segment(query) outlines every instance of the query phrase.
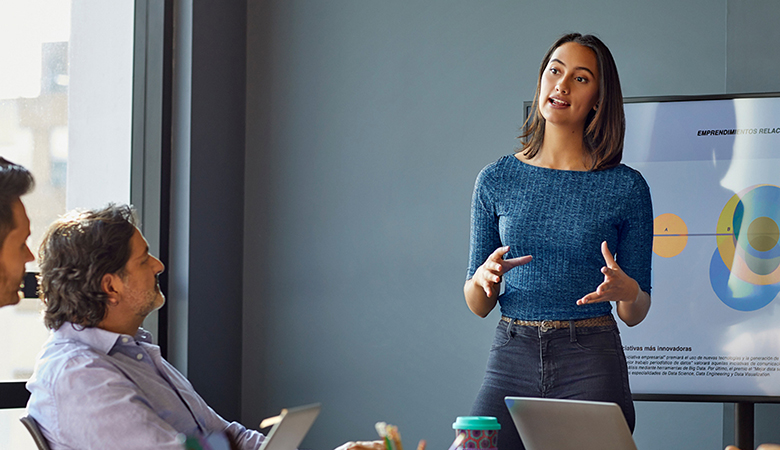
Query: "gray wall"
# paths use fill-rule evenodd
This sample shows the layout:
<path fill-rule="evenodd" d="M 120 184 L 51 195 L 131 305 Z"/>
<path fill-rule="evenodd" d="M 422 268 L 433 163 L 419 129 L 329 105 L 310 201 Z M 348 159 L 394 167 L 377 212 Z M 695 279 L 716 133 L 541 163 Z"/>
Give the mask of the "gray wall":
<path fill-rule="evenodd" d="M 470 196 L 476 173 L 486 164 L 514 150 L 524 101 L 532 99 L 538 65 L 545 50 L 564 31 L 596 32 L 614 52 L 626 96 L 688 95 L 780 90 L 776 19 L 780 3 L 771 0 L 541 1 L 373 1 L 355 0 L 299 1 L 249 0 L 247 17 L 246 136 L 243 225 L 242 420 L 250 427 L 284 407 L 319 401 L 325 406 L 303 446 L 327 450 L 348 439 L 374 439 L 373 423 L 381 419 L 399 426 L 408 447 L 425 437 L 431 449 L 445 448 L 454 436 L 450 426 L 455 416 L 467 414 L 481 381 L 497 313 L 483 321 L 469 312 L 462 297 L 468 246 Z M 718 449 L 730 438 L 729 408 L 721 404 L 639 403 L 635 437 L 640 449 Z M 758 407 L 759 439 L 780 441 L 778 408 Z"/>

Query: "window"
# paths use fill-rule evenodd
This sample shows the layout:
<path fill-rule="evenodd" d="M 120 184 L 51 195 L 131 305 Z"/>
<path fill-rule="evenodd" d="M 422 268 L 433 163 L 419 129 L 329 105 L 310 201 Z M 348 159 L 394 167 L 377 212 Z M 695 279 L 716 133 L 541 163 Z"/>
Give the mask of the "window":
<path fill-rule="evenodd" d="M 102 207 L 108 202 L 133 203 L 139 211 L 147 239 L 154 250 L 159 249 L 160 194 L 162 109 L 163 0 L 7 0 L 0 3 L 0 84 L 0 155 L 31 170 L 36 180 L 35 190 L 23 199 L 31 220 L 30 247 L 34 254 L 49 223 L 70 209 Z M 18 420 L 27 401 L 23 385 L 32 372 L 35 358 L 48 334 L 41 320 L 41 302 L 29 297 L 16 305 L 0 309 L 0 341 L 4 342 L 0 362 L 0 448 L 36 448 Z M 28 272 L 37 272 L 37 264 L 28 264 Z M 156 331 L 156 317 L 146 327 Z"/>
<path fill-rule="evenodd" d="M 0 62 L 3 67 L 15 69 L 0 71 L 0 152 L 6 159 L 23 165 L 32 171 L 36 179 L 36 190 L 24 199 L 31 221 L 32 235 L 28 244 L 35 253 L 47 224 L 65 211 L 66 203 L 68 145 L 68 54 L 70 35 L 70 1 L 5 1 L 0 6 Z M 14 345 L 5 345 L 0 360 L 0 381 L 26 380 L 31 374 L 35 356 L 48 334 L 40 319 L 38 299 L 24 299 L 19 305 L 0 309 L 0 340 Z M 28 263 L 28 271 L 35 271 L 37 267 L 35 263 Z"/>

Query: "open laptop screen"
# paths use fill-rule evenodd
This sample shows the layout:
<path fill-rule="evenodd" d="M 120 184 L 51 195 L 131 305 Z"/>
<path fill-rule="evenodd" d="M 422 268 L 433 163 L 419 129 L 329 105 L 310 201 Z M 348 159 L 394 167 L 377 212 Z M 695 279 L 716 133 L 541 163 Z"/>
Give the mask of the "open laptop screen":
<path fill-rule="evenodd" d="M 637 450 L 629 429 L 620 407 L 615 403 L 537 398 L 515 397 L 507 396 L 505 401 L 523 443 L 528 450 Z"/>

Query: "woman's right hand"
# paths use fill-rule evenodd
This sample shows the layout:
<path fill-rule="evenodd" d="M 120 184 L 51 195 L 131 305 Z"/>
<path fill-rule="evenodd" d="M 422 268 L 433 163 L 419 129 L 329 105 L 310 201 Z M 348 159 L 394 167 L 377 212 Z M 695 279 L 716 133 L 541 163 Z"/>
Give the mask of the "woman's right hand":
<path fill-rule="evenodd" d="M 529 263 L 533 257 L 529 255 L 516 258 L 503 259 L 509 250 L 508 245 L 495 250 L 475 272 L 471 279 L 467 280 L 464 286 L 464 294 L 468 307 L 472 312 L 480 317 L 486 317 L 496 305 L 502 278 L 505 273 L 514 268 Z"/>
<path fill-rule="evenodd" d="M 504 259 L 504 255 L 511 249 L 508 245 L 495 250 L 477 270 L 472 278 L 473 282 L 478 286 L 482 288 L 488 298 L 492 298 L 498 294 L 503 275 L 510 270 L 516 267 L 527 264 L 532 259 L 531 255 L 508 259 Z"/>

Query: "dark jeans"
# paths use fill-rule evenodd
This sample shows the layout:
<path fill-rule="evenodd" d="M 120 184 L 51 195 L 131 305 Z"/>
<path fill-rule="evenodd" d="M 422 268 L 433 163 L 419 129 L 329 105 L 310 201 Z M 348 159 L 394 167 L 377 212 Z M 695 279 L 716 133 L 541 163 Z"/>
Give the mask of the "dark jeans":
<path fill-rule="evenodd" d="M 629 386 L 626 361 L 618 331 L 617 325 L 543 330 L 536 327 L 515 325 L 500 320 L 492 346 L 483 383 L 470 415 L 496 417 L 501 425 L 498 440 L 499 450 L 516 450 L 524 448 L 504 401 L 504 396 L 540 397 L 615 402 L 621 407 L 632 433 L 635 425 L 635 413 Z"/>

